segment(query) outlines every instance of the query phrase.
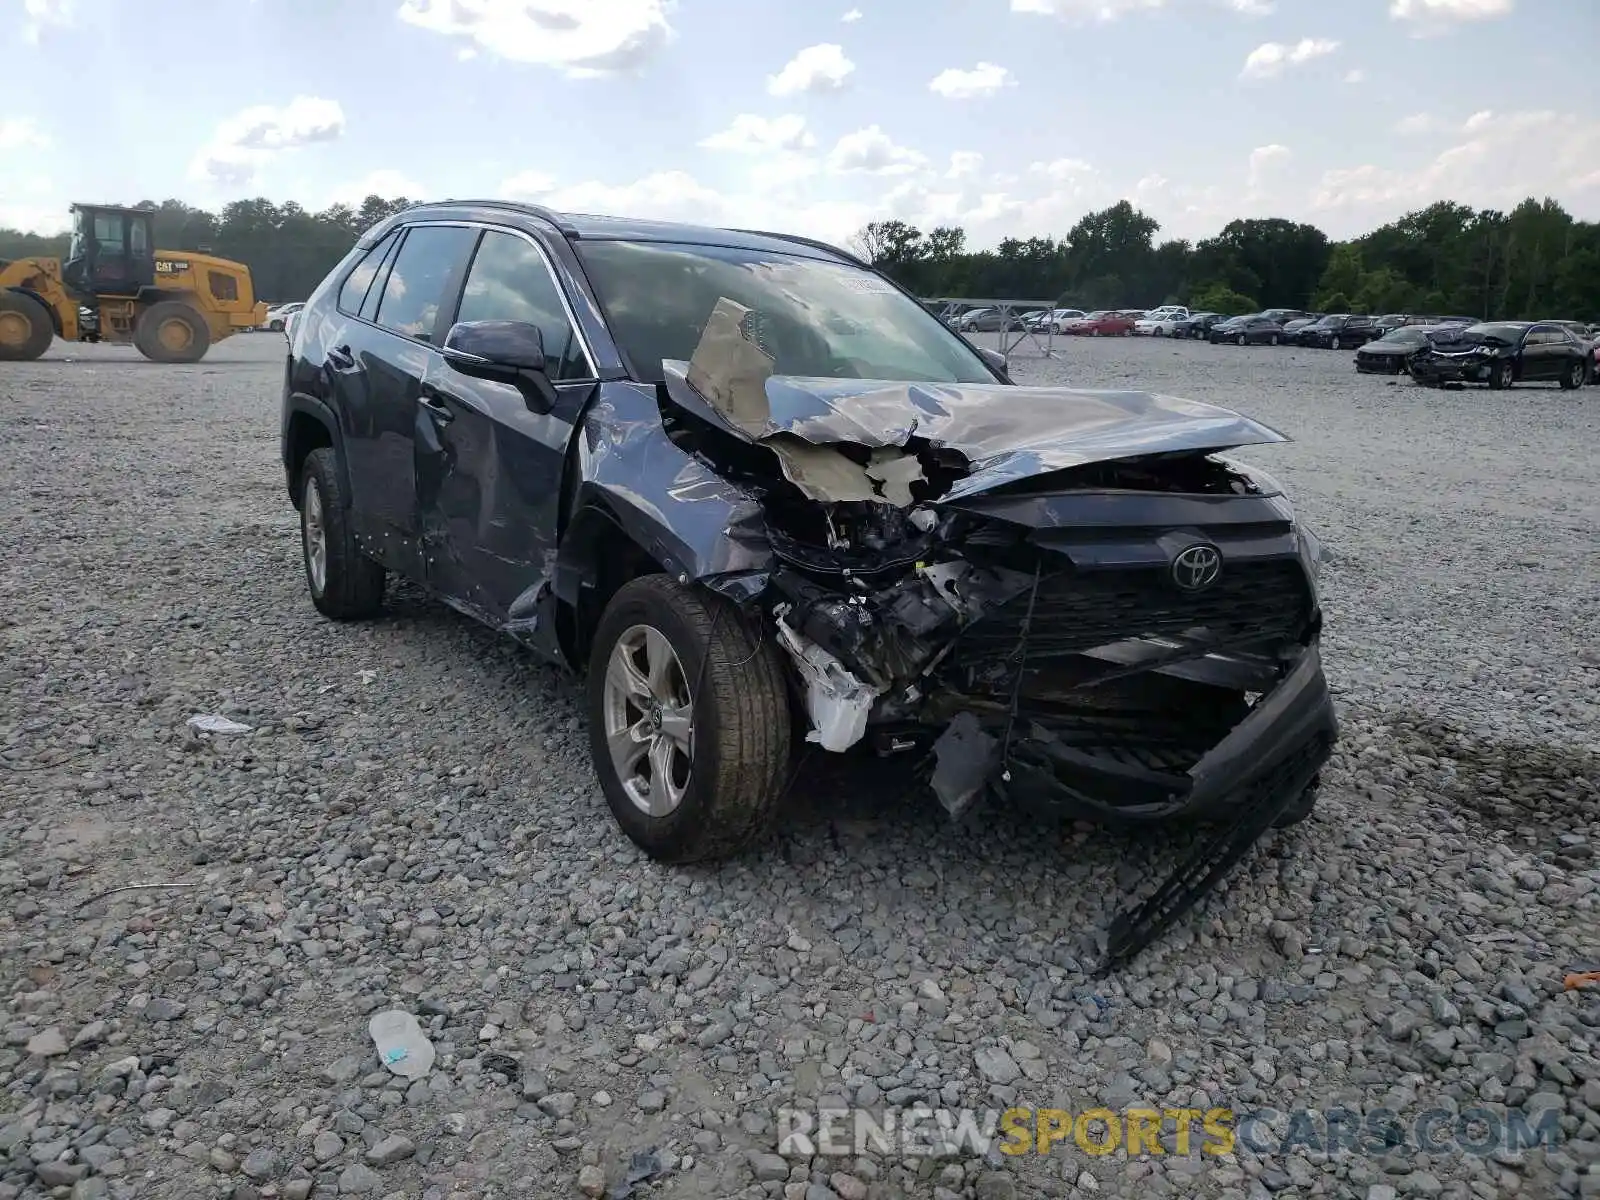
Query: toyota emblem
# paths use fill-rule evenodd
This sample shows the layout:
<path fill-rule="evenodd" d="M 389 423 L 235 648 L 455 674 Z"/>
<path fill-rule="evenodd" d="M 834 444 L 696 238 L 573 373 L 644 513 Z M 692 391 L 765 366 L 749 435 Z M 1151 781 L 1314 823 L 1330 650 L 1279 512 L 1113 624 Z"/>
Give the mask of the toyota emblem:
<path fill-rule="evenodd" d="M 1184 592 L 1198 592 L 1212 585 L 1220 575 L 1222 560 L 1219 550 L 1213 545 L 1198 543 L 1186 548 L 1175 557 L 1172 563 L 1171 573 L 1174 584 Z"/>

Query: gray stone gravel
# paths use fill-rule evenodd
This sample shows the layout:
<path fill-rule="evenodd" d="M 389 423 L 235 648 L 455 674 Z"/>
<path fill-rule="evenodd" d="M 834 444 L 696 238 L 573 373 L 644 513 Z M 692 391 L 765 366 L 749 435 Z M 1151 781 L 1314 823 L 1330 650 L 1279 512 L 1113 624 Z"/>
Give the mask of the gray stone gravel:
<path fill-rule="evenodd" d="M 1234 405 L 1294 435 L 1295 444 L 1240 452 L 1282 479 L 1328 547 L 1326 653 L 1346 732 L 1312 821 L 1273 837 L 1204 909 L 1117 979 L 1091 981 L 1085 952 L 1124 891 L 1162 873 L 1181 840 L 1032 827 L 992 811 L 955 831 L 933 802 L 898 795 L 892 765 L 808 770 L 774 846 L 724 867 L 666 871 L 646 861 L 615 831 L 589 772 L 575 687 L 510 645 L 403 587 L 383 620 L 336 628 L 311 610 L 276 455 L 282 340 L 261 334 L 231 339 L 194 367 L 155 366 L 117 348 L 78 347 L 0 370 L 0 639 L 0 1198 L 571 1197 L 606 1194 L 646 1167 L 634 1196 L 693 1197 L 1451 1197 L 1600 1195 L 1600 988 L 1563 991 L 1566 971 L 1600 968 L 1600 553 L 1600 390 L 1434 393 L 1353 374 L 1345 353 L 1075 339 L 1061 362 L 1018 361 L 1019 379 L 1146 387 Z M 1178 1107 L 1450 1114 L 1552 1116 L 1557 1145 L 1478 1154 L 1412 1145 L 1353 1154 L 1271 1144 L 1265 1153 L 1089 1155 L 1068 1140 L 1044 1157 L 776 1156 L 779 1106 Z M 365 1032 L 372 1012 L 414 1011 L 439 1052 L 433 1072 L 413 1083 L 383 1068 Z M 184 725 L 193 713 L 220 713 L 255 727 L 245 735 L 202 735 Z"/>

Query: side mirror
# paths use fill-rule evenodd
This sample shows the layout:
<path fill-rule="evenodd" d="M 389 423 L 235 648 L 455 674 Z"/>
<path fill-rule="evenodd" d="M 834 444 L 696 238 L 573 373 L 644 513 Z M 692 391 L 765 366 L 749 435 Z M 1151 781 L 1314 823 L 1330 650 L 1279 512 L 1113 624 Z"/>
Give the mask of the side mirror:
<path fill-rule="evenodd" d="M 1011 382 L 1008 372 L 1007 361 L 1004 355 L 994 349 L 986 347 L 979 347 L 978 351 L 980 355 L 1002 380 L 1007 383 Z"/>
<path fill-rule="evenodd" d="M 529 410 L 546 414 L 556 405 L 557 393 L 547 374 L 547 364 L 541 329 L 536 325 L 524 322 L 492 320 L 459 322 L 452 326 L 441 349 L 442 356 L 452 368 L 466 375 L 517 387 Z"/>
<path fill-rule="evenodd" d="M 545 374 L 546 361 L 541 328 L 531 323 L 495 320 L 459 322 L 450 329 L 441 352 L 446 361 L 455 369 L 467 375 L 503 382 L 513 382 L 527 374 Z"/>

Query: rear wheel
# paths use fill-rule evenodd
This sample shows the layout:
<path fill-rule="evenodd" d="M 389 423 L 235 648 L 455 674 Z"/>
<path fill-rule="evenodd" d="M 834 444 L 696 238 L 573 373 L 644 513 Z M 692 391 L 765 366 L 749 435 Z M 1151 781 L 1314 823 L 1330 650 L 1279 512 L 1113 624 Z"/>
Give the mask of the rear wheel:
<path fill-rule="evenodd" d="M 1504 390 L 1513 386 L 1514 380 L 1514 367 L 1510 361 L 1503 361 L 1494 366 L 1490 380 L 1490 388 L 1496 390 Z"/>
<path fill-rule="evenodd" d="M 211 340 L 209 326 L 196 310 L 182 301 L 162 301 L 147 308 L 139 315 L 134 332 L 134 344 L 146 358 L 162 363 L 192 363 L 200 360 L 208 351 Z"/>
<path fill-rule="evenodd" d="M 1272 346 L 1276 346 L 1280 344 L 1280 336 L 1276 333 L 1270 334 L 1270 343 Z"/>
<path fill-rule="evenodd" d="M 53 326 L 48 310 L 31 296 L 18 292 L 0 290 L 0 361 L 29 361 L 39 358 L 50 345 L 53 337 Z"/>
<path fill-rule="evenodd" d="M 1563 374 L 1560 380 L 1560 385 L 1563 390 L 1573 390 L 1581 387 L 1585 383 L 1586 375 L 1586 366 L 1581 360 L 1573 363 Z"/>
<path fill-rule="evenodd" d="M 322 446 L 308 454 L 300 477 L 300 508 L 303 556 L 308 589 L 317 611 L 334 620 L 347 621 L 373 616 L 381 608 L 386 574 L 382 565 L 360 553 L 348 524 L 348 512 L 342 490 L 335 450 Z"/>
<path fill-rule="evenodd" d="M 613 817 L 629 838 L 654 860 L 679 863 L 723 858 L 751 845 L 769 831 L 781 800 L 790 759 L 791 716 L 775 640 L 752 632 L 737 610 L 721 598 L 657 574 L 633 580 L 617 591 L 600 620 L 591 651 L 587 697 L 592 761 Z"/>

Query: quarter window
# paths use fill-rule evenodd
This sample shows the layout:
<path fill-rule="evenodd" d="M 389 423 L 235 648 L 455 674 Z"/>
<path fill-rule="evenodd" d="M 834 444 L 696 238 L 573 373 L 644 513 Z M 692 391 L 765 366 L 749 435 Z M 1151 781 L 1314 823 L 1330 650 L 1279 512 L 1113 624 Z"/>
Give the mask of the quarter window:
<path fill-rule="evenodd" d="M 446 289 L 467 257 L 477 231 L 459 226 L 417 226 L 410 229 L 390 269 L 377 310 L 376 321 L 382 327 L 403 335 L 425 341 L 433 341 Z"/>
<path fill-rule="evenodd" d="M 593 374 L 563 306 L 559 289 L 541 252 L 522 237 L 489 230 L 483 236 L 465 283 L 457 321 L 505 320 L 533 324 L 541 330 L 551 380 L 589 379 Z"/>
<path fill-rule="evenodd" d="M 370 250 L 346 278 L 339 295 L 337 306 L 341 311 L 351 315 L 360 313 L 363 302 L 378 270 L 388 252 L 392 247 L 398 235 L 391 233 Z"/>

